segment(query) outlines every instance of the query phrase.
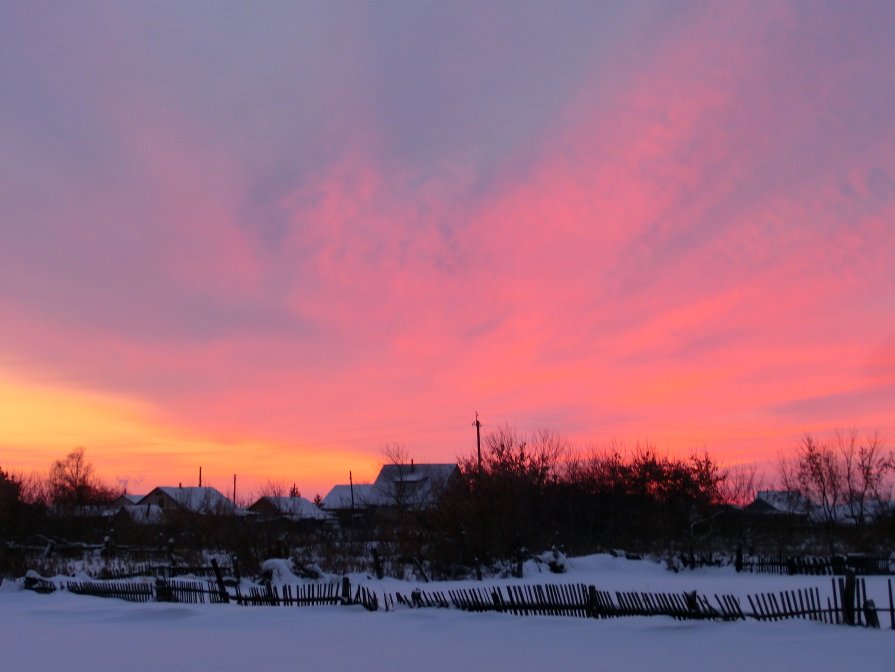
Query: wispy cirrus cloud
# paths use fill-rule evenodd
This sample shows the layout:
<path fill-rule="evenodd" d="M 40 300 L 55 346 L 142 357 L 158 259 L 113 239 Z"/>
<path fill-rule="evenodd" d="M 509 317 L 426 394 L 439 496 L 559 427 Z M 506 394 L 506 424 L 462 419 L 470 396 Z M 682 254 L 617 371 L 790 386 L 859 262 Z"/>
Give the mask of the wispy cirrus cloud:
<path fill-rule="evenodd" d="M 262 13 L 231 7 L 214 12 L 199 2 L 184 8 L 4 9 L 7 29 L 0 75 L 14 94 L 0 112 L 2 221 L 0 321 L 0 363 L 18 376 L 140 398 L 161 422 L 210 441 L 259 441 L 295 455 L 347 445 L 374 455 L 385 436 L 407 437 L 421 457 L 451 458 L 467 444 L 469 411 L 478 409 L 491 418 L 545 424 L 591 439 L 650 437 L 677 451 L 705 444 L 730 460 L 767 458 L 801 431 L 841 423 L 888 427 L 885 347 L 895 333 L 889 251 L 895 247 L 895 81 L 882 64 L 892 61 L 892 9 L 871 4 L 845 8 L 797 3 L 649 4 L 634 7 L 563 5 L 547 15 L 536 5 L 449 7 L 416 2 L 381 10 L 271 5 Z"/>

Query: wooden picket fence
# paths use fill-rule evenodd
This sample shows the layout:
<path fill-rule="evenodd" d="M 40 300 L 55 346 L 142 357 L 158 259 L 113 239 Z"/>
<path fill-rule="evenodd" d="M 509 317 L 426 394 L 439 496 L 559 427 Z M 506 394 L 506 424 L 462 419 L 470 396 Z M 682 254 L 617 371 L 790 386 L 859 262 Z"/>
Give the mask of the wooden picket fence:
<path fill-rule="evenodd" d="M 364 586 L 359 586 L 355 595 L 353 602 L 353 604 L 359 604 L 369 611 L 377 611 L 379 607 L 379 602 L 377 594 Z"/>
<path fill-rule="evenodd" d="M 280 587 L 271 585 L 263 587 L 252 587 L 247 594 L 243 594 L 237 587 L 237 603 L 243 606 L 308 606 L 337 605 L 343 603 L 339 583 L 331 582 L 323 584 L 302 584 L 293 586 L 287 585 Z"/>
<path fill-rule="evenodd" d="M 887 575 L 892 573 L 890 569 L 889 558 L 859 555 L 822 557 L 814 556 L 757 556 L 744 559 L 741 571 L 757 573 L 763 573 L 787 575 L 844 575 L 850 570 L 859 575 Z"/>
<path fill-rule="evenodd" d="M 383 593 L 382 605 L 387 612 L 399 608 L 453 608 L 469 612 L 494 612 L 525 616 L 560 616 L 603 619 L 642 616 L 665 616 L 680 620 L 740 620 L 775 621 L 803 619 L 830 624 L 858 625 L 879 628 L 884 620 L 895 631 L 895 603 L 892 580 L 888 580 L 888 607 L 880 607 L 868 596 L 865 579 L 852 574 L 831 579 L 831 595 L 823 599 L 817 587 L 747 595 L 748 609 L 744 609 L 739 597 L 729 594 L 700 595 L 696 592 L 601 591 L 592 585 L 581 584 L 476 586 L 443 591 L 423 591 L 417 587 L 409 595 L 396 591 Z M 155 583 L 119 581 L 67 581 L 60 585 L 72 593 L 137 602 L 166 601 L 191 604 L 226 603 L 231 599 L 222 581 L 192 581 L 158 578 Z M 252 587 L 246 595 L 236 586 L 236 602 L 243 606 L 287 606 L 360 605 L 371 612 L 380 608 L 379 593 L 364 585 L 358 586 L 352 599 L 350 583 L 346 576 L 340 584 L 336 582 L 277 586 Z M 26 578 L 26 588 L 46 593 L 57 589 L 57 583 L 34 575 Z"/>
<path fill-rule="evenodd" d="M 744 620 L 773 621 L 804 619 L 831 624 L 844 624 L 880 627 L 881 615 L 888 615 L 891 629 L 895 630 L 895 604 L 892 581 L 888 581 L 888 608 L 877 607 L 867 596 L 865 579 L 858 578 L 849 589 L 847 578 L 832 582 L 832 597 L 823 602 L 818 588 L 802 589 L 747 595 L 749 610 L 744 610 L 738 597 L 728 594 L 714 594 L 712 600 L 695 592 L 679 593 L 659 593 L 628 591 L 617 591 L 613 594 L 584 584 L 544 585 L 518 585 L 464 588 L 442 592 L 426 592 L 416 589 L 408 596 L 399 592 L 385 593 L 385 609 L 390 610 L 400 606 L 412 608 L 450 607 L 471 612 L 498 612 L 523 616 L 536 615 L 554 615 L 591 618 L 614 618 L 640 616 L 667 616 L 679 620 Z"/>
<path fill-rule="evenodd" d="M 748 615 L 756 620 L 773 621 L 801 618 L 831 624 L 844 624 L 880 628 L 887 614 L 890 628 L 895 630 L 895 602 L 891 580 L 887 580 L 889 608 L 875 606 L 875 601 L 868 597 L 865 579 L 852 577 L 850 582 L 849 577 L 832 579 L 832 597 L 827 597 L 825 606 L 817 588 L 782 591 L 778 593 L 766 593 L 747 596 L 752 612 Z"/>
<path fill-rule="evenodd" d="M 208 603 L 227 603 L 229 599 L 214 582 L 198 582 L 157 579 L 155 583 L 124 581 L 66 581 L 60 585 L 70 593 L 97 597 L 119 599 L 131 602 L 169 602 L 203 604 Z M 45 593 L 54 592 L 57 588 L 56 584 L 46 579 L 27 588 Z"/>
<path fill-rule="evenodd" d="M 727 620 L 732 617 L 725 611 L 720 611 L 712 606 L 705 597 L 694 593 L 655 593 L 628 591 L 617 591 L 613 594 L 584 584 L 562 584 L 558 585 L 512 585 L 487 588 L 471 588 L 448 591 L 450 605 L 458 609 L 475 612 L 492 611 L 517 615 L 552 615 L 592 618 L 610 618 L 663 615 L 682 620 L 716 618 Z M 432 602 L 444 607 L 445 603 L 424 593 L 417 599 L 408 600 L 411 606 L 426 606 Z M 407 597 L 401 596 L 399 603 L 408 604 Z M 724 596 L 723 600 L 736 600 L 731 596 Z M 726 603 L 716 596 L 720 605 Z"/>
<path fill-rule="evenodd" d="M 220 604 L 229 602 L 229 595 L 214 582 L 208 581 L 204 582 L 177 580 L 158 579 L 155 584 L 156 600 L 180 603 L 195 604 Z"/>
<path fill-rule="evenodd" d="M 809 557 L 761 556 L 744 561 L 742 572 L 762 573 L 786 575 L 829 575 L 834 573 L 834 568 L 829 558 Z"/>
<path fill-rule="evenodd" d="M 827 598 L 827 604 L 824 608 L 817 588 L 782 591 L 776 594 L 772 593 L 764 593 L 747 596 L 751 610 L 750 617 L 762 621 L 774 621 L 800 618 L 828 623 L 840 622 L 836 620 L 836 612 L 830 603 L 830 598 Z"/>
<path fill-rule="evenodd" d="M 393 611 L 397 605 L 405 606 L 411 608 L 430 608 L 434 607 L 443 608 L 451 607 L 451 603 L 442 591 L 428 592 L 424 592 L 418 589 L 411 592 L 409 597 L 399 592 L 384 592 L 383 597 L 384 607 L 386 611 Z"/>
<path fill-rule="evenodd" d="M 113 598 L 133 602 L 149 602 L 155 600 L 155 594 L 153 585 L 149 583 L 141 583 L 121 581 L 104 582 L 100 581 L 67 581 L 64 588 L 73 594 L 86 595 L 107 598 Z"/>

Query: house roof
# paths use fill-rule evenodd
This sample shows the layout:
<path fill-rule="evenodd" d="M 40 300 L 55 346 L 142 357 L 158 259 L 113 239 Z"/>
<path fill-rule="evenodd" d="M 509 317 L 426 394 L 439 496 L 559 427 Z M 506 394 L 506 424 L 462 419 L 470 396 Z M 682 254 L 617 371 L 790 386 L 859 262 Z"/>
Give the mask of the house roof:
<path fill-rule="evenodd" d="M 430 506 L 434 503 L 441 490 L 454 475 L 459 473 L 458 465 L 453 463 L 441 464 L 422 463 L 418 465 L 412 462 L 408 464 L 389 464 L 383 466 L 373 485 L 371 504 L 383 506 Z"/>
<path fill-rule="evenodd" d="M 183 509 L 196 513 L 237 513 L 238 509 L 232 501 L 215 488 L 211 487 L 175 487 L 161 486 L 156 488 L 140 500 L 139 505 L 151 504 L 156 493 L 162 493 L 179 505 Z"/>
<path fill-rule="evenodd" d="M 811 510 L 811 504 L 796 490 L 765 490 L 757 492 L 755 500 L 746 508 L 754 511 L 764 513 L 790 513 L 803 514 Z"/>
<path fill-rule="evenodd" d="M 128 493 L 123 493 L 112 503 L 115 504 L 125 505 L 132 504 L 136 504 L 146 496 L 141 494 L 140 495 Z"/>
<path fill-rule="evenodd" d="M 758 492 L 755 500 L 745 508 L 756 513 L 777 514 L 790 514 L 807 515 L 813 522 L 824 522 L 829 515 L 836 523 L 848 525 L 855 525 L 860 514 L 858 505 L 850 506 L 848 502 L 834 504 L 829 510 L 825 510 L 821 505 L 811 501 L 795 490 L 768 490 Z M 888 510 L 889 504 L 872 500 L 864 501 L 863 514 L 864 520 L 871 520 L 882 512 Z"/>
<path fill-rule="evenodd" d="M 303 497 L 277 496 L 265 496 L 258 499 L 249 509 L 254 510 L 262 507 L 265 503 L 275 509 L 281 514 L 290 518 L 303 519 L 311 519 L 322 520 L 328 517 L 324 511 L 323 511 L 311 501 Z"/>
<path fill-rule="evenodd" d="M 372 488 L 371 484 L 340 484 L 334 486 L 322 501 L 323 507 L 329 510 L 340 510 L 351 509 L 352 505 L 356 508 L 365 508 L 371 495 Z M 352 487 L 353 489 L 353 503 L 352 500 Z"/>

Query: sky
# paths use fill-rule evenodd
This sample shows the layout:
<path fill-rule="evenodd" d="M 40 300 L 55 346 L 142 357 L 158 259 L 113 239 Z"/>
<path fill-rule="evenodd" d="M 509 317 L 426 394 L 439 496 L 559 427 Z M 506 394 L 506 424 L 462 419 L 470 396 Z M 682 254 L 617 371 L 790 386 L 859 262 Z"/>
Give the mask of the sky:
<path fill-rule="evenodd" d="M 706 450 L 723 464 L 771 463 L 795 449 L 801 435 L 849 428 L 895 436 L 895 3 L 856 1 L 426 2 L 57 2 L 8 0 L 0 12 L 0 468 L 45 473 L 52 461 L 81 446 L 102 477 L 139 493 L 161 484 L 193 484 L 202 465 L 206 483 L 229 489 L 236 473 L 244 492 L 267 480 L 297 483 L 303 494 L 325 493 L 332 484 L 374 479 L 387 444 L 400 444 L 418 461 L 450 462 L 475 450 L 475 412 L 488 432 L 505 423 L 524 431 L 550 429 L 582 447 L 648 443 L 673 456 Z"/>

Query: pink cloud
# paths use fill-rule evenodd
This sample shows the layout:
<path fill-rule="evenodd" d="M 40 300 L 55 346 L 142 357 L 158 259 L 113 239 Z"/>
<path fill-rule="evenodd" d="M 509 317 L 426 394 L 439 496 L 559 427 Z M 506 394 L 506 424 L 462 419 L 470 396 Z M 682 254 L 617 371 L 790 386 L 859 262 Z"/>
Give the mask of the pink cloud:
<path fill-rule="evenodd" d="M 468 414 L 477 409 L 490 418 L 542 422 L 594 439 L 652 437 L 679 451 L 706 443 L 732 459 L 767 459 L 805 429 L 853 418 L 873 427 L 892 425 L 882 412 L 862 412 L 856 400 L 887 398 L 887 346 L 895 332 L 891 308 L 895 156 L 891 115 L 863 118 L 859 85 L 871 78 L 863 64 L 888 46 L 854 44 L 857 55 L 840 61 L 822 45 L 831 18 L 774 3 L 757 12 L 751 5 L 720 5 L 693 10 L 664 26 L 642 50 L 620 50 L 630 61 L 594 65 L 550 107 L 543 130 L 496 156 L 486 169 L 477 147 L 459 147 L 433 159 L 390 150 L 365 103 L 378 87 L 354 65 L 332 100 L 349 102 L 322 132 L 330 146 L 307 167 L 290 155 L 282 172 L 190 109 L 170 109 L 155 88 L 121 106 L 110 90 L 92 102 L 133 172 L 120 191 L 96 189 L 78 199 L 79 189 L 97 179 L 88 174 L 65 194 L 77 221 L 134 222 L 124 234 L 103 226 L 89 234 L 124 259 L 106 271 L 123 282 L 89 290 L 103 320 L 87 319 L 88 304 L 75 303 L 70 316 L 35 309 L 33 297 L 7 299 L 0 315 L 3 351 L 22 353 L 17 365 L 147 397 L 170 422 L 225 440 L 257 437 L 300 452 L 343 445 L 374 452 L 386 441 L 410 437 L 423 458 L 447 459 L 469 446 Z M 815 397 L 850 410 L 820 417 Z M 460 55 L 440 75 L 449 78 L 473 57 Z M 120 66 L 127 72 L 155 72 L 140 60 Z M 262 197 L 255 193 L 268 173 L 278 184 Z M 460 99 L 450 108 L 473 114 Z"/>

